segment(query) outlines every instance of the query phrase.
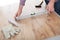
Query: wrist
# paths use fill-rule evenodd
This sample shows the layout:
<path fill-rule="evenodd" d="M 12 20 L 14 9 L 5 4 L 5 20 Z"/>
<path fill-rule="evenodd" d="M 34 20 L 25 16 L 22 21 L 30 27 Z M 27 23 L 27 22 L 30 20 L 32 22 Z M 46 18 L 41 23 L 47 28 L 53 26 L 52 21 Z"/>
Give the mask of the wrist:
<path fill-rule="evenodd" d="M 55 3 L 57 1 L 55 0 L 50 0 L 51 3 Z"/>

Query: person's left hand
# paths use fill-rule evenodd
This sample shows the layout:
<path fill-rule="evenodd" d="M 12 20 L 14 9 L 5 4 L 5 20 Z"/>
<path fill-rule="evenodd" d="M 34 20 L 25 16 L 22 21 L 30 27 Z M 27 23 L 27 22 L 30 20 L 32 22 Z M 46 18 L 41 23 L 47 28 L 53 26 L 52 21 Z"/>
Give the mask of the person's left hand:
<path fill-rule="evenodd" d="M 54 12 L 54 3 L 53 2 L 49 2 L 47 6 L 46 7 L 47 10 L 50 14 L 50 12 Z"/>

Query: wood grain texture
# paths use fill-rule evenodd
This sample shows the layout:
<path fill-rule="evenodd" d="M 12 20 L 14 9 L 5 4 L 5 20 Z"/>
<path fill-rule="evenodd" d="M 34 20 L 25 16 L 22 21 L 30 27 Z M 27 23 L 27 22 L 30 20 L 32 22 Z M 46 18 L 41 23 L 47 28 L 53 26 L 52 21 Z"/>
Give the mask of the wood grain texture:
<path fill-rule="evenodd" d="M 52 13 L 50 14 L 46 15 L 48 14 L 43 14 L 39 16 L 28 18 L 18 21 L 18 23 L 21 25 L 17 28 L 21 29 L 21 32 L 17 35 L 13 37 L 10 37 L 12 38 L 7 40 L 42 40 L 46 38 L 52 37 L 58 35 L 60 35 L 60 17 L 59 17 L 54 13 Z M 0 29 L 3 27 L 4 27 L 8 25 L 12 25 L 7 22 L 7 18 L 4 17 L 2 13 L 0 17 L 1 18 L 0 21 Z M 1 29 L 0 32 L 0 40 L 5 40 L 5 39 L 2 32 L 1 33 Z M 14 25 L 13 27 L 15 27 Z"/>

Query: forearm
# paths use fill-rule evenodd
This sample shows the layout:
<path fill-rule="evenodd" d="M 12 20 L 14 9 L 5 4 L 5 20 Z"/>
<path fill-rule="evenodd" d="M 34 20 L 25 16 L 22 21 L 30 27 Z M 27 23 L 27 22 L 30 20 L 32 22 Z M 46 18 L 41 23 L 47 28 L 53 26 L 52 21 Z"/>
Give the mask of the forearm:
<path fill-rule="evenodd" d="M 50 4 L 54 6 L 54 5 L 56 1 L 57 0 L 50 0 L 48 4 Z"/>
<path fill-rule="evenodd" d="M 19 7 L 20 10 L 22 10 L 24 5 L 25 5 L 26 0 L 20 0 Z"/>
<path fill-rule="evenodd" d="M 55 3 L 57 1 L 55 0 L 50 0 L 51 3 Z"/>

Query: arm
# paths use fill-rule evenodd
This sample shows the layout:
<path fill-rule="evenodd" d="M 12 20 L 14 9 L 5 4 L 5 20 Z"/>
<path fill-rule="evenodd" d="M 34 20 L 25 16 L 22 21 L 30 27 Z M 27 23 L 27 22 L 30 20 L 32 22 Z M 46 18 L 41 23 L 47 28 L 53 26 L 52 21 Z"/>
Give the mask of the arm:
<path fill-rule="evenodd" d="M 20 0 L 20 2 L 18 10 L 15 16 L 13 17 L 15 18 L 21 15 L 23 7 L 25 4 L 26 0 Z"/>
<path fill-rule="evenodd" d="M 50 0 L 46 8 L 47 8 L 48 12 L 53 12 L 54 10 L 54 5 L 56 1 L 57 0 Z"/>

